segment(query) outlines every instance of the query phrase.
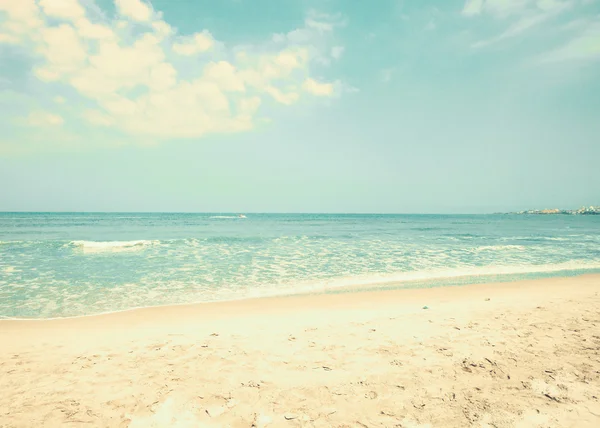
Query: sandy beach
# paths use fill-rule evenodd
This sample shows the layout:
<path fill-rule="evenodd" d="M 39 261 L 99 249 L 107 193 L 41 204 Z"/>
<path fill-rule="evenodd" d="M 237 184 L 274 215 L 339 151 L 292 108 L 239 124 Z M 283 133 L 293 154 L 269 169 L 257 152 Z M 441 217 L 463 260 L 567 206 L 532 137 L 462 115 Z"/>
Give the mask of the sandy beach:
<path fill-rule="evenodd" d="M 99 316 L 49 321 L 0 321 L 0 427 L 77 426 L 127 427 L 458 427 L 600 427 L 600 274 L 575 277 L 428 289 L 361 292 L 262 299 L 212 304 L 151 308 Z"/>

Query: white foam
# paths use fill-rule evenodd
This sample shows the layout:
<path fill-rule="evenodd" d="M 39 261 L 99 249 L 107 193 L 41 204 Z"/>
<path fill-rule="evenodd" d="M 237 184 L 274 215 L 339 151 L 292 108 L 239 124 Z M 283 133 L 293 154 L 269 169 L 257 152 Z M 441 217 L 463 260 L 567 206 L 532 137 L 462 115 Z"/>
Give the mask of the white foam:
<path fill-rule="evenodd" d="M 136 251 L 143 250 L 144 248 L 158 243 L 158 241 L 144 240 L 138 240 L 134 241 L 72 241 L 70 245 L 80 248 L 85 253 L 118 252 Z"/>
<path fill-rule="evenodd" d="M 211 216 L 210 219 L 234 219 L 239 218 L 236 216 Z"/>
<path fill-rule="evenodd" d="M 507 241 L 514 240 L 520 241 L 524 240 L 529 241 L 570 241 L 570 239 L 562 237 L 557 237 L 537 236 L 514 236 L 510 237 L 505 237 L 499 238 L 503 241 Z M 570 236 L 579 236 L 577 235 L 567 235 Z"/>
<path fill-rule="evenodd" d="M 600 260 L 585 262 L 571 262 L 543 265 L 520 265 L 502 266 L 464 267 L 453 269 L 430 269 L 389 274 L 357 276 L 342 278 L 324 279 L 307 282 L 302 282 L 285 285 L 280 284 L 275 288 L 268 287 L 264 288 L 257 287 L 252 289 L 246 297 L 267 297 L 284 294 L 302 294 L 308 292 L 321 292 L 343 288 L 398 284 L 425 281 L 443 280 L 457 278 L 484 277 L 508 275 L 517 275 L 596 270 L 600 269 Z"/>
<path fill-rule="evenodd" d="M 525 250 L 525 247 L 520 245 L 499 245 L 495 246 L 485 246 L 477 247 L 473 250 L 476 252 L 485 251 L 507 251 L 514 250 L 521 251 Z"/>

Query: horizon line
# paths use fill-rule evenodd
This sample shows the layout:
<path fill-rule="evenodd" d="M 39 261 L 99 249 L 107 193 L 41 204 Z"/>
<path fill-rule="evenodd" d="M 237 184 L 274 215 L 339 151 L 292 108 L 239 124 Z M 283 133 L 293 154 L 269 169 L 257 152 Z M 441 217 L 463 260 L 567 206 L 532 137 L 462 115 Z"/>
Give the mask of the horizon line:
<path fill-rule="evenodd" d="M 19 210 L 0 210 L 0 214 L 252 214 L 259 215 L 263 214 L 294 215 L 484 215 L 507 214 L 517 213 L 512 211 L 502 212 L 408 212 L 315 212 L 274 211 L 270 212 L 266 211 L 69 211 L 55 210 L 41 211 Z"/>

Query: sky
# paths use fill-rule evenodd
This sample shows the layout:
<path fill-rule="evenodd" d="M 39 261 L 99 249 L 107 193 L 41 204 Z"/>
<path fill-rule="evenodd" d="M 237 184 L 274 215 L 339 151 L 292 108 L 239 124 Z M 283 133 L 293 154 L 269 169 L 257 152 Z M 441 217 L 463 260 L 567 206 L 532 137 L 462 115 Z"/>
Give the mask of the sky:
<path fill-rule="evenodd" d="M 375 1 L 309 0 L 0 0 L 0 211 L 328 212 L 385 213 L 481 213 L 550 207 L 569 208 L 600 203 L 600 0 L 379 0 Z"/>

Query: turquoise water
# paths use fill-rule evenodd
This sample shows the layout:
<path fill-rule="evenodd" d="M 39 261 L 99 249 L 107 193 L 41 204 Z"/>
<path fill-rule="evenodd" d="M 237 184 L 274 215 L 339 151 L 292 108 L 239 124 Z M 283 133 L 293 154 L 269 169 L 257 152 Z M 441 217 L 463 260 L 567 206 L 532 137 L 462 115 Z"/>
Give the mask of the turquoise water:
<path fill-rule="evenodd" d="M 245 218 L 224 214 L 94 214 L 0 213 L 0 318 L 45 318 L 87 315 L 148 306 L 239 299 L 252 297 L 340 290 L 348 286 L 411 287 L 476 282 L 600 271 L 600 216 L 436 215 L 296 215 L 250 214 Z"/>

